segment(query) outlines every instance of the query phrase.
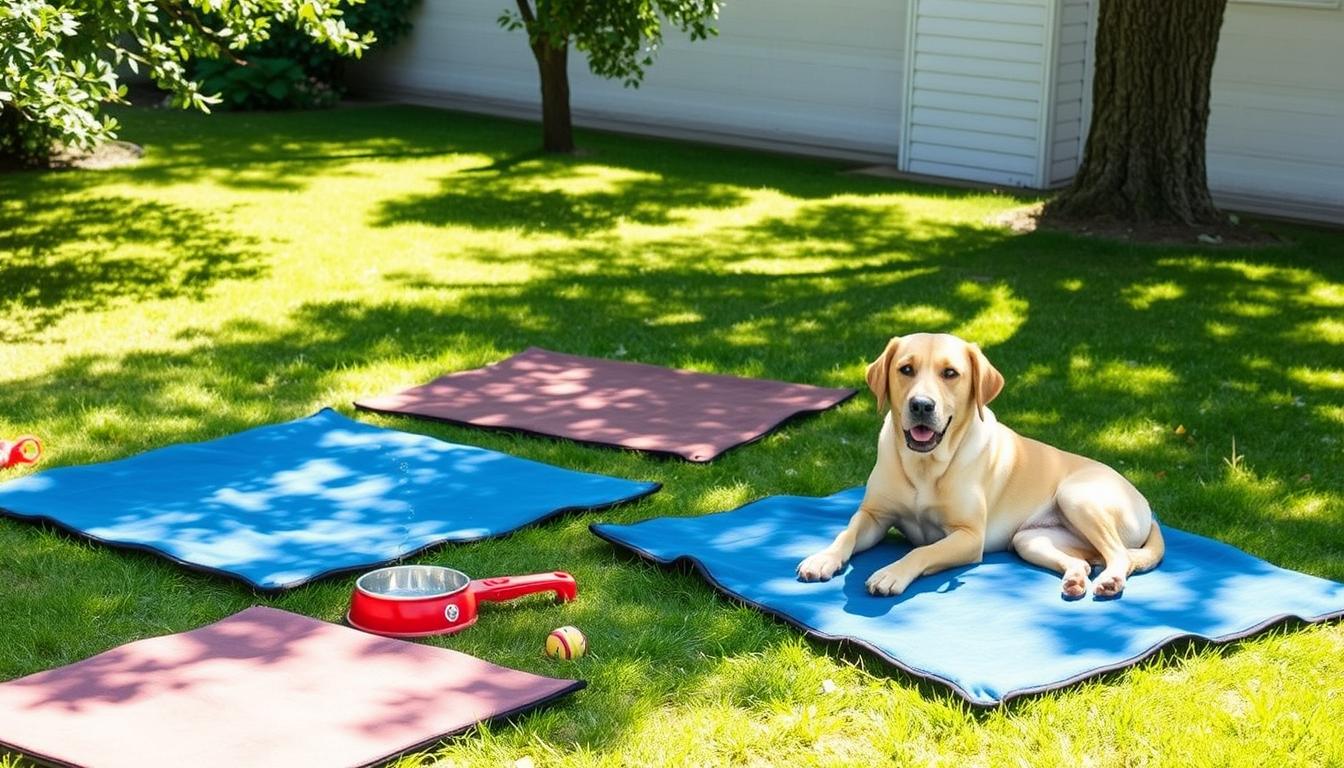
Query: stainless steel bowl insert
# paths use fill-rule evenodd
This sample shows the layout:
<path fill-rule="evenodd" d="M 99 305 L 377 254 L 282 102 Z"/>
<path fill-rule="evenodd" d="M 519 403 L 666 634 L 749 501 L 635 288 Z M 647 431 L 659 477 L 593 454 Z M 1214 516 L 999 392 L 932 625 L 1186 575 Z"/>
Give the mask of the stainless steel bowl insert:
<path fill-rule="evenodd" d="M 356 589 L 375 598 L 391 600 L 413 600 L 450 595 L 466 588 L 470 581 L 466 574 L 448 567 L 423 565 L 403 565 L 378 569 L 361 576 L 356 583 Z"/>

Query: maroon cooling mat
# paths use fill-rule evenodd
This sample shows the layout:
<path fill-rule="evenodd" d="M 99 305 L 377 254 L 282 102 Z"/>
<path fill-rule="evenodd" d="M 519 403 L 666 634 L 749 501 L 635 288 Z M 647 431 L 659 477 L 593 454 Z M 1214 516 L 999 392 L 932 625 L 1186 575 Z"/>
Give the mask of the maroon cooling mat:
<path fill-rule="evenodd" d="M 407 415 L 480 427 L 499 428 L 677 456 L 696 462 L 708 462 L 730 448 L 759 439 L 792 416 L 829 409 L 854 395 L 857 391 L 685 371 L 644 364 L 575 356 L 531 347 L 524 352 L 484 368 L 446 375 L 429 383 L 390 395 L 356 401 L 357 408 L 384 413 Z"/>
<path fill-rule="evenodd" d="M 367 766 L 428 744 L 487 719 L 525 711 L 584 686 L 581 681 L 548 678 L 501 667 L 452 650 L 380 637 L 271 608 L 254 607 L 197 630 L 135 642 L 70 665 L 0 684 L 0 746 L 60 765 L 195 768 L 253 766 Z"/>

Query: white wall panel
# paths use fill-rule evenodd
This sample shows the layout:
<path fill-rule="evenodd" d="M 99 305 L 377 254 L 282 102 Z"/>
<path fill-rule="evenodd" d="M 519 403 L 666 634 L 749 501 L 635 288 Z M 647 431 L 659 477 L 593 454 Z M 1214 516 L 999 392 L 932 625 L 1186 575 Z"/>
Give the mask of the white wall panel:
<path fill-rule="evenodd" d="M 570 52 L 571 101 L 577 123 L 647 129 L 651 132 L 706 131 L 728 140 L 738 137 L 747 142 L 776 141 L 892 157 L 899 147 L 906 11 L 905 0 L 842 0 L 821 3 L 798 0 L 736 0 L 724 4 L 717 37 L 691 43 L 679 32 L 670 30 L 643 84 L 636 90 L 591 75 L 581 53 Z M 499 111 L 539 114 L 539 86 L 535 66 L 523 32 L 505 32 L 494 21 L 512 0 L 425 0 L 417 13 L 413 34 L 395 49 L 372 57 L 359 74 L 366 91 L 422 100 L 493 106 Z"/>
<path fill-rule="evenodd" d="M 1028 187 L 1040 185 L 1043 119 L 1047 94 L 1046 63 L 1051 59 L 1049 27 L 1053 0 L 1005 3 L 994 0 L 910 0 L 912 39 L 908 44 L 911 80 L 907 85 L 908 102 L 901 167 L 912 172 L 933 173 L 938 169 L 957 178 Z"/>
<path fill-rule="evenodd" d="M 1084 90 L 1090 86 L 1087 76 L 1093 53 L 1088 48 L 1093 34 L 1092 26 L 1096 5 L 1088 0 L 1061 0 L 1052 96 L 1047 185 L 1053 186 L 1065 183 L 1074 176 L 1081 162 L 1083 143 L 1084 105 L 1088 102 Z"/>
<path fill-rule="evenodd" d="M 1314 8 L 1228 3 L 1214 70 L 1208 143 L 1208 172 L 1211 191 L 1221 204 L 1287 215 L 1324 219 L 1344 224 L 1344 11 L 1338 7 Z"/>

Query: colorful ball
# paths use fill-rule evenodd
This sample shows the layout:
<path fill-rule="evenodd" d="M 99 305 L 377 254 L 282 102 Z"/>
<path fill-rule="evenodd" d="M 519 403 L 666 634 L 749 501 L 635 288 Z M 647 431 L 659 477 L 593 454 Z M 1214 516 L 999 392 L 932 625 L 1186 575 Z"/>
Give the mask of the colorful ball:
<path fill-rule="evenodd" d="M 579 658 L 585 654 L 587 649 L 587 640 L 583 633 L 574 626 L 565 626 L 554 630 L 548 636 L 545 643 L 545 649 L 548 656 L 566 660 Z"/>

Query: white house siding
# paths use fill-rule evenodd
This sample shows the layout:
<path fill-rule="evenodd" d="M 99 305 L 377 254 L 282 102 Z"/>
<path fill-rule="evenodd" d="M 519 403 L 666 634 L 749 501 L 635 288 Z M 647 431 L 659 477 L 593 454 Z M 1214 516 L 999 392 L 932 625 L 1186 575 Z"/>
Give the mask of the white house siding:
<path fill-rule="evenodd" d="M 1093 14 L 1090 0 L 1062 0 L 1059 12 L 1051 129 L 1049 169 L 1047 179 L 1052 186 L 1071 180 L 1080 165 L 1085 138 L 1084 126 L 1090 105 L 1090 80 L 1088 76 L 1091 57 Z"/>
<path fill-rule="evenodd" d="M 590 75 L 580 54 L 570 56 L 576 123 L 747 145 L 891 161 L 912 172 L 1008 185 L 1043 186 L 1063 184 L 1076 172 L 1088 127 L 1096 0 L 727 0 L 716 39 L 692 43 L 671 32 L 643 87 L 634 91 Z M 1213 76 L 1207 171 L 1215 200 L 1226 207 L 1344 223 L 1344 11 L 1339 0 L 1231 0 L 1227 10 Z M 386 97 L 531 117 L 539 114 L 537 73 L 521 33 L 501 30 L 495 19 L 513 0 L 424 0 L 409 40 L 361 65 L 361 77 Z"/>
<path fill-rule="evenodd" d="M 988 0 L 911 0 L 911 33 L 907 60 L 912 77 L 907 84 L 908 104 L 901 168 L 909 172 L 1017 186 L 1039 186 L 1043 119 L 1047 82 L 1052 0 L 1020 0 L 1011 3 Z"/>
<path fill-rule="evenodd" d="M 1344 223 L 1344 10 L 1338 6 L 1318 8 L 1232 2 L 1228 4 L 1213 76 L 1208 144 L 1208 172 L 1211 191 L 1221 206 Z"/>
<path fill-rule="evenodd" d="M 724 4 L 717 37 L 691 43 L 680 31 L 666 30 L 664 45 L 639 89 L 592 76 L 581 53 L 570 53 L 571 101 L 576 124 L 630 129 L 653 134 L 697 136 L 750 145 L 794 146 L 799 149 L 891 159 L 899 147 L 906 11 L 906 0 L 733 0 Z M 425 0 L 418 9 L 413 35 L 396 49 L 374 57 L 359 75 L 366 87 L 392 97 L 516 115 L 539 116 L 539 79 L 523 32 L 503 31 L 495 21 L 503 10 L 514 7 L 512 0 Z"/>

